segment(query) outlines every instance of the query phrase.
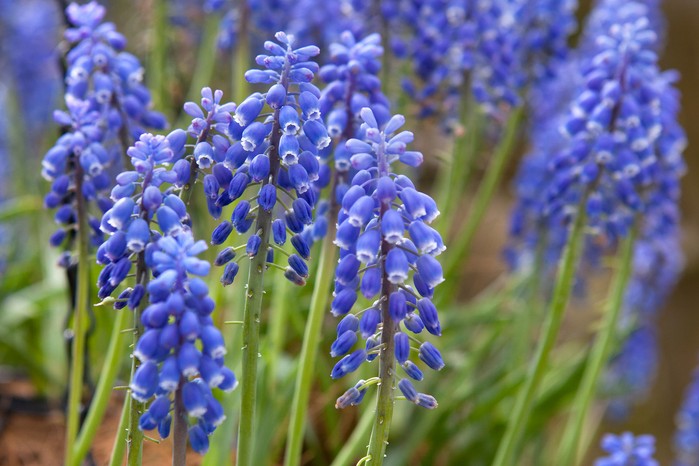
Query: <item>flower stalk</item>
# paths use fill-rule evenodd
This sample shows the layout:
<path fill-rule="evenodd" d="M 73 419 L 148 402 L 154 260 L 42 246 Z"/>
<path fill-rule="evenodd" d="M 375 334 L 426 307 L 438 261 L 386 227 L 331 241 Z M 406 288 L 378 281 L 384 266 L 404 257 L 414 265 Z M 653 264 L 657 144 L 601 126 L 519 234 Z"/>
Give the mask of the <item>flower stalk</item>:
<path fill-rule="evenodd" d="M 73 332 L 71 373 L 68 404 L 67 409 L 67 424 L 65 450 L 65 462 L 69 465 L 73 463 L 74 452 L 73 447 L 79 430 L 82 408 L 82 400 L 85 360 L 85 349 L 87 308 L 90 304 L 90 291 L 91 285 L 89 259 L 89 243 L 90 245 L 87 205 L 82 189 L 84 177 L 83 169 L 76 153 L 73 161 L 75 168 L 75 185 L 76 207 L 78 226 L 78 272 L 77 295 L 73 315 Z"/>
<path fill-rule="evenodd" d="M 381 339 L 382 348 L 379 355 L 379 378 L 377 403 L 373 427 L 367 454 L 369 458 L 364 462 L 373 466 L 382 466 L 388 441 L 390 426 L 392 421 L 395 398 L 395 389 L 396 365 L 394 336 L 399 327 L 389 310 L 389 297 L 398 288 L 389 280 L 386 268 L 386 259 L 393 246 L 382 237 L 381 244 L 381 294 L 382 298 L 380 308 L 382 320 Z M 390 171 L 383 144 L 380 144 L 376 153 L 379 177 L 388 177 Z M 390 206 L 381 202 L 380 215 L 381 219 Z"/>
<path fill-rule="evenodd" d="M 182 386 L 185 380 L 181 380 L 180 386 L 175 393 L 175 397 L 173 419 L 173 439 L 172 462 L 172 466 L 186 466 L 187 432 L 187 414 L 184 405 L 182 395 Z"/>
<path fill-rule="evenodd" d="M 257 219 L 255 229 L 261 240 L 259 250 L 264 252 L 256 254 L 251 260 L 247 284 L 245 305 L 243 321 L 243 354 L 241 408 L 238 438 L 238 445 L 237 462 L 242 466 L 251 465 L 254 448 L 254 441 L 256 421 L 255 416 L 257 393 L 257 378 L 260 342 L 260 318 L 264 291 L 264 277 L 266 269 L 266 253 L 269 246 L 270 233 L 273 217 L 272 212 L 260 209 Z M 273 123 L 270 140 L 270 176 L 262 182 L 263 186 L 270 183 L 275 184 L 280 167 L 279 147 L 281 137 L 280 118 L 280 109 L 275 109 L 273 117 Z M 282 73 L 280 82 L 284 88 L 288 88 L 288 75 L 291 67 L 287 64 Z"/>
<path fill-rule="evenodd" d="M 132 398 L 129 402 L 129 415 L 128 428 L 126 440 L 127 448 L 127 458 L 128 466 L 139 466 L 142 462 L 142 452 L 144 436 L 143 432 L 139 428 L 139 420 L 144 410 L 144 404 Z M 140 316 L 146 304 L 146 300 L 144 298 L 139 305 L 134 309 L 133 316 L 133 347 L 135 348 L 143 329 Z M 142 252 L 138 254 L 136 272 L 137 282 L 146 288 L 149 278 L 149 273 L 145 261 L 145 253 Z M 136 372 L 140 364 L 139 360 L 132 354 L 131 356 L 132 360 L 130 380 L 133 380 Z"/>
<path fill-rule="evenodd" d="M 618 258 L 618 268 L 615 273 L 601 327 L 591 350 L 584 373 L 565 427 L 558 454 L 560 461 L 556 464 L 568 464 L 572 466 L 580 464 L 582 452 L 580 448 L 582 444 L 583 428 L 588 417 L 588 411 L 594 399 L 602 372 L 606 364 L 617 333 L 617 325 L 624 303 L 625 292 L 633 269 L 633 262 L 634 246 L 638 232 L 639 222 L 637 218 L 627 237 L 623 239 Z"/>
<path fill-rule="evenodd" d="M 494 461 L 492 466 L 504 466 L 513 464 L 513 459 L 516 454 L 520 441 L 526 427 L 535 398 L 536 392 L 546 372 L 551 351 L 555 343 L 575 281 L 575 275 L 585 241 L 586 212 L 585 207 L 589 194 L 587 189 L 582 198 L 571 229 L 569 239 L 562 254 L 550 304 L 543 331 L 534 358 L 531 363 L 528 376 L 518 394 L 512 414 L 509 418 L 505 433 L 500 442 Z"/>
<path fill-rule="evenodd" d="M 333 272 L 336 262 L 336 248 L 333 243 L 334 227 L 329 229 L 323 240 L 313 293 L 301 351 L 299 358 L 299 368 L 295 383 L 294 396 L 292 401 L 289 428 L 287 439 L 284 466 L 298 466 L 301 460 L 302 446 L 307 409 L 321 335 L 323 318 L 328 302 L 328 291 L 332 282 Z M 329 224 L 334 224 L 333 219 Z"/>

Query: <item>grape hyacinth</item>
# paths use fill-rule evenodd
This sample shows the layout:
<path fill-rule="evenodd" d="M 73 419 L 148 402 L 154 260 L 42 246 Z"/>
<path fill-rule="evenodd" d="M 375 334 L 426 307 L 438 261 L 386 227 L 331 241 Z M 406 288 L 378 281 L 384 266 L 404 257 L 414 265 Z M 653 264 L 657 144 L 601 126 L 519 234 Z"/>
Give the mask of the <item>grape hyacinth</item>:
<path fill-rule="evenodd" d="M 350 162 L 357 171 L 348 190 L 343 196 L 335 243 L 340 247 L 340 259 L 336 269 L 334 298 L 331 307 L 332 315 L 344 317 L 338 325 L 337 338 L 331 348 L 331 356 L 343 358 L 333 367 L 331 378 L 338 379 L 356 370 L 365 361 L 380 360 L 380 377 L 360 381 L 337 400 L 336 407 L 341 408 L 361 403 L 368 386 L 379 383 L 378 418 L 369 454 L 382 459 L 393 407 L 396 362 L 409 378 L 401 378 L 396 384 L 407 400 L 425 408 L 434 408 L 438 405 L 432 396 L 417 391 L 409 379 L 423 380 L 422 369 L 410 359 L 411 343 L 419 344 L 416 350 L 420 360 L 430 369 L 439 370 L 445 366 L 441 354 L 430 341 L 421 342 L 416 336 L 424 330 L 438 336 L 442 333 L 437 311 L 432 302 L 434 288 L 444 280 L 440 264 L 434 257 L 444 251 L 445 247 L 438 233 L 427 225 L 439 215 L 436 204 L 430 197 L 416 190 L 409 178 L 392 172 L 391 165 L 398 161 L 410 166 L 419 166 L 423 157 L 421 153 L 407 150 L 406 146 L 414 139 L 410 131 L 398 131 L 404 124 L 404 117 L 396 114 L 380 127 L 370 107 L 359 111 L 363 122 L 359 130 L 360 138 L 347 140 L 346 149 L 351 153 Z M 359 312 L 351 312 L 358 298 L 358 292 L 367 300 L 377 300 Z M 358 349 L 354 349 L 358 342 L 357 333 L 366 341 Z M 408 284 L 411 274 L 413 286 Z M 404 236 L 407 230 L 410 239 Z"/>
<path fill-rule="evenodd" d="M 225 285 L 231 284 L 239 268 L 232 253 L 244 248 L 247 257 L 254 258 L 260 250 L 266 256 L 271 249 L 283 246 L 289 233 L 291 243 L 297 252 L 289 257 L 285 275 L 292 283 L 304 284 L 308 274 L 306 263 L 310 256 L 310 248 L 314 240 L 312 211 L 317 201 L 317 192 L 310 187 L 319 176 L 318 152 L 329 146 L 330 140 L 317 108 L 320 91 L 310 83 L 319 66 L 309 60 L 319 52 L 315 45 L 293 49 L 294 37 L 277 32 L 277 38 L 285 47 L 268 40 L 264 46 L 272 55 L 259 55 L 256 61 L 268 69 L 247 71 L 246 78 L 249 82 L 273 84 L 267 93 L 254 93 L 237 106 L 232 103 L 221 103 L 222 91 L 202 90 L 201 107 L 192 102 L 185 103 L 185 111 L 194 118 L 187 133 L 197 139 L 190 160 L 182 160 L 175 169 L 183 175 L 179 182 L 187 190 L 201 171 L 204 175 L 202 182 L 209 212 L 216 220 L 221 217 L 223 208 L 237 201 L 229 220 L 222 221 L 212 233 L 211 242 L 216 245 L 224 244 L 234 229 L 242 235 L 255 226 L 246 245 L 222 250 L 216 263 L 224 267 L 221 282 Z M 249 187 L 259 187 L 256 195 L 248 200 L 244 196 Z M 266 104 L 272 113 L 262 113 Z"/>
<path fill-rule="evenodd" d="M 558 84 L 566 94 L 576 93 L 565 115 L 550 121 L 556 124 L 560 121 L 562 135 L 550 137 L 547 129 L 540 134 L 544 144 L 535 148 L 536 159 L 528 157 L 522 169 L 535 167 L 544 182 L 534 186 L 530 178 L 522 176 L 521 203 L 513 217 L 512 235 L 534 247 L 541 241 L 549 243 L 544 248 L 550 262 L 554 263 L 567 239 L 571 215 L 582 202 L 588 225 L 596 241 L 588 241 L 585 258 L 594 264 L 601 253 L 614 248 L 620 238 L 626 236 L 635 218 L 643 211 L 650 217 L 652 211 L 667 212 L 677 200 L 679 178 L 684 170 L 682 161 L 683 137 L 676 123 L 676 105 L 664 96 L 673 94 L 670 77 L 660 73 L 657 66 L 656 35 L 650 28 L 645 8 L 641 3 L 608 1 L 599 3 L 597 14 L 605 17 L 609 26 L 603 33 L 590 25 L 586 34 L 600 33 L 594 47 L 587 47 L 577 61 L 582 77 L 576 91 L 572 91 L 568 72 L 557 80 L 569 81 Z M 525 245 L 521 251 L 510 256 L 516 263 L 518 254 L 525 253 L 531 257 L 535 254 Z M 553 82 L 546 89 L 558 85 Z"/>
<path fill-rule="evenodd" d="M 117 176 L 117 183 L 111 195 L 116 204 L 102 216 L 101 229 L 111 237 L 98 248 L 97 259 L 105 265 L 98 279 L 99 295 L 103 299 L 112 294 L 129 276 L 132 264 L 136 264 L 136 285 L 123 289 L 115 303 L 116 308 L 142 309 L 146 295 L 150 305 L 140 313 L 140 322 L 145 330 L 136 343 L 133 353 L 141 363 L 135 371 L 131 385 L 132 395 L 138 402 L 148 402 L 155 396 L 147 411 L 140 416 L 138 426 L 142 431 L 157 428 L 162 438 L 169 436 L 172 417 L 169 413 L 172 403 L 171 395 L 181 399 L 181 407 L 175 406 L 175 417 L 183 410 L 198 421 L 189 428 L 190 445 L 201 454 L 208 449 L 208 436 L 224 420 L 222 408 L 211 393 L 211 387 L 232 390 L 237 384 L 234 374 L 223 365 L 223 338 L 210 317 L 216 303 L 208 295 L 208 285 L 197 276 L 207 276 L 211 264 L 195 257 L 207 248 L 203 241 L 194 242 L 190 228 L 190 221 L 185 204 L 175 193 L 175 185 L 182 178 L 175 168 L 183 153 L 187 134 L 178 129 L 167 136 L 144 134 L 128 151 L 134 170 L 125 171 Z M 156 223 L 160 232 L 151 229 Z M 201 350 L 195 345 L 200 342 Z"/>
<path fill-rule="evenodd" d="M 319 192 L 332 180 L 332 187 L 330 196 L 331 218 L 325 219 L 319 214 L 316 218 L 316 222 L 335 222 L 339 205 L 345 192 L 349 189 L 349 180 L 355 170 L 349 160 L 351 153 L 345 149 L 345 144 L 348 139 L 356 137 L 361 123 L 359 113 L 362 108 L 367 107 L 371 108 L 380 125 L 389 119 L 389 101 L 381 91 L 381 85 L 378 75 L 381 68 L 381 58 L 383 54 L 380 35 L 372 34 L 359 40 L 348 30 L 340 35 L 340 41 L 331 44 L 329 50 L 329 64 L 323 65 L 318 74 L 320 79 L 326 83 L 318 102 L 318 110 L 324 117 L 328 133 L 333 140 L 332 146 L 320 153 L 321 158 L 320 177 L 312 186 Z M 327 165 L 332 154 L 332 169 Z"/>
<path fill-rule="evenodd" d="M 607 434 L 603 437 L 601 444 L 602 448 L 609 455 L 595 460 L 595 466 L 658 466 L 659 464 L 653 457 L 655 450 L 655 440 L 653 436 L 649 435 L 643 435 L 635 436 L 627 431 L 619 435 Z"/>
<path fill-rule="evenodd" d="M 137 142 L 127 150 L 134 170 L 128 170 L 121 173 L 116 177 L 116 186 L 112 189 L 111 198 L 114 202 L 113 207 L 105 212 L 99 228 L 110 237 L 97 249 L 97 261 L 105 266 L 100 273 L 98 280 L 98 297 L 103 299 L 111 295 L 122 283 L 130 273 L 137 256 L 146 252 L 157 239 L 151 229 L 151 223 L 157 223 L 163 235 L 175 234 L 189 227 L 189 217 L 185 205 L 169 186 L 177 182 L 179 174 L 172 167 L 183 150 L 185 136 L 183 131 L 177 130 L 166 137 L 161 135 L 143 134 Z M 130 308 L 134 309 L 138 307 L 145 291 L 140 284 L 134 289 L 128 288 L 123 292 Z M 123 307 L 123 301 L 115 304 Z"/>
<path fill-rule="evenodd" d="M 134 399 L 141 402 L 151 401 L 149 408 L 140 417 L 139 428 L 143 430 L 157 429 L 162 439 L 169 436 L 172 419 L 170 412 L 174 403 L 182 403 L 175 407 L 175 416 L 180 415 L 183 422 L 195 419 L 188 429 L 190 445 L 197 453 L 204 454 L 208 449 L 208 437 L 225 418 L 222 407 L 213 395 L 211 389 L 218 388 L 224 391 L 232 391 L 238 384 L 232 371 L 222 364 L 226 351 L 221 333 L 214 325 L 210 315 L 216 305 L 208 295 L 208 285 L 200 278 L 208 274 L 210 264 L 195 257 L 207 248 L 203 241 L 195 242 L 189 230 L 179 230 L 172 236 L 163 236 L 150 246 L 146 254 L 146 264 L 153 272 L 155 278 L 146 285 L 151 304 L 143 310 L 141 320 L 145 329 L 134 350 L 134 355 L 142 362 L 131 381 L 131 392 Z"/>
<path fill-rule="evenodd" d="M 465 73 L 472 70 L 475 62 L 474 49 L 477 40 L 476 26 L 470 15 L 474 7 L 473 2 L 460 2 L 449 0 L 435 0 L 426 2 L 382 2 L 382 12 L 394 29 L 406 34 L 391 36 L 392 50 L 398 58 L 410 60 L 413 71 L 419 80 L 419 89 L 411 80 L 403 80 L 403 88 L 413 98 L 421 103 L 420 116 L 428 116 L 438 112 L 452 118 L 458 117 L 459 111 L 458 105 L 460 92 L 465 86 Z"/>
<path fill-rule="evenodd" d="M 571 59 L 568 48 L 568 42 L 570 35 L 574 33 L 577 25 L 575 16 L 578 5 L 578 0 L 535 0 L 526 4 L 524 13 L 526 28 L 524 28 L 523 47 L 526 52 L 524 59 L 526 68 L 534 87 L 542 80 L 554 79 L 562 66 Z"/>
<path fill-rule="evenodd" d="M 66 15 L 73 26 L 65 31 L 66 40 L 73 46 L 66 56 L 67 66 L 65 103 L 68 111 L 55 111 L 54 118 L 62 127 L 64 133 L 45 156 L 42 165 L 42 176 L 52 182 L 51 190 L 45 197 L 45 206 L 56 210 L 55 219 L 60 228 L 49 238 L 53 247 L 66 243 L 68 251 L 74 239 L 81 214 L 89 215 L 90 241 L 92 246 L 99 246 L 103 240 L 98 219 L 88 212 L 87 203 L 83 213 L 78 212 L 78 196 L 90 203 L 95 203 L 102 213 L 110 209 L 113 202 L 105 195 L 114 184 L 110 172 L 121 164 L 120 155 L 143 132 L 144 126 L 162 130 L 166 125 L 163 115 L 150 110 L 150 92 L 142 85 L 142 69 L 136 57 L 123 51 L 127 40 L 115 30 L 113 23 L 101 23 L 106 10 L 94 1 L 81 6 L 73 3 L 66 8 Z M 67 266 L 73 261 L 67 251 L 59 261 L 62 266 Z"/>
<path fill-rule="evenodd" d="M 582 63 L 585 85 L 571 107 L 564 129 L 570 140 L 568 148 L 550 162 L 556 167 L 553 180 L 545 197 L 545 209 L 549 215 L 565 215 L 566 207 L 584 202 L 589 225 L 612 243 L 621 236 L 625 236 L 636 213 L 653 208 L 653 203 L 663 200 L 654 198 L 653 191 L 658 189 L 659 161 L 653 148 L 662 130 L 659 95 L 654 85 L 658 80 L 657 57 L 653 50 L 657 35 L 650 29 L 643 5 L 631 2 L 620 6 L 613 2 L 599 4 L 614 20 L 613 25 L 596 42 L 597 46 Z"/>
<path fill-rule="evenodd" d="M 182 175 L 183 194 L 192 186 L 200 173 L 204 175 L 202 181 L 210 214 L 217 220 L 222 216 L 223 208 L 235 203 L 229 220 L 222 220 L 212 233 L 211 242 L 216 245 L 224 245 L 234 229 L 241 234 L 252 231 L 245 244 L 221 249 L 215 263 L 223 268 L 222 285 L 232 284 L 239 270 L 238 261 L 247 256 L 251 260 L 247 286 L 243 333 L 243 390 L 238 454 L 240 464 L 250 463 L 256 392 L 260 317 L 264 287 L 264 272 L 270 266 L 283 269 L 285 278 L 297 285 L 304 285 L 309 274 L 308 262 L 314 238 L 313 211 L 317 203 L 317 193 L 311 185 L 320 177 L 319 152 L 329 147 L 331 142 L 318 108 L 319 89 L 311 83 L 319 67 L 312 59 L 321 52 L 315 45 L 297 47 L 294 35 L 278 32 L 275 36 L 277 42 L 267 41 L 263 45 L 269 54 L 257 55 L 256 62 L 265 69 L 249 69 L 244 76 L 249 83 L 270 85 L 268 92 L 252 94 L 237 105 L 230 103 L 221 103 L 222 91 L 202 90 L 201 107 L 192 102 L 185 103 L 185 111 L 194 118 L 188 130 L 189 135 L 196 137 L 193 153 L 174 168 Z M 274 264 L 274 251 L 280 251 L 287 259 L 287 267 Z M 289 253 L 282 248 L 289 240 L 295 253 Z M 256 194 L 248 198 L 249 187 L 255 189 Z"/>
<path fill-rule="evenodd" d="M 462 111 L 462 91 L 469 87 L 475 100 L 483 110 L 501 119 L 503 111 L 521 104 L 520 92 L 526 81 L 525 60 L 527 51 L 541 54 L 529 61 L 547 62 L 542 47 L 525 47 L 527 41 L 533 46 L 537 35 L 555 34 L 546 28 L 553 27 L 553 21 L 547 24 L 542 20 L 545 16 L 534 10 L 540 8 L 540 4 L 518 0 L 473 0 L 468 2 L 449 0 L 431 0 L 427 2 L 384 2 L 382 10 L 397 30 L 406 30 L 406 38 L 392 37 L 393 50 L 398 57 L 410 60 L 413 70 L 420 82 L 419 89 L 412 81 L 404 80 L 403 88 L 415 99 L 422 103 L 421 116 L 428 116 L 437 113 L 446 118 L 447 128 L 453 129 Z"/>

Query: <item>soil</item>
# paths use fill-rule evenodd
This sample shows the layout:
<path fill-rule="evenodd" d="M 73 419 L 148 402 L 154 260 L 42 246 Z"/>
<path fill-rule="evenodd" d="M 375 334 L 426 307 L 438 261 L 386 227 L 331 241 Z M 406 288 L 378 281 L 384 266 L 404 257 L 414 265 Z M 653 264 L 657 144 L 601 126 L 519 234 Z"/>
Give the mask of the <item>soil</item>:
<path fill-rule="evenodd" d="M 57 466 L 63 463 L 65 420 L 63 414 L 57 407 L 46 408 L 45 403 L 31 398 L 34 394 L 28 382 L 15 381 L 0 385 L 0 437 L 0 466 Z M 94 465 L 99 466 L 108 465 L 123 403 L 123 395 L 116 394 L 111 401 L 103 422 L 96 436 L 91 453 Z M 170 463 L 172 445 L 168 439 L 156 444 L 148 441 L 144 442 L 143 465 L 166 465 Z M 187 457 L 187 465 L 196 466 L 201 465 L 201 457 L 190 450 Z M 10 398 L 14 397 L 14 405 L 20 400 L 21 410 L 7 411 Z M 91 464 L 85 460 L 84 465 Z"/>

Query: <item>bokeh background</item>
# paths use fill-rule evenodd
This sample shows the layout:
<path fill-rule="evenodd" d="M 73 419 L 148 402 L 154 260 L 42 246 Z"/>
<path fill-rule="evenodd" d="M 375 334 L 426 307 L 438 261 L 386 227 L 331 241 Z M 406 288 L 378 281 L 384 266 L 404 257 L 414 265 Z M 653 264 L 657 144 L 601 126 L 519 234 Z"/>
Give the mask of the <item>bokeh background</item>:
<path fill-rule="evenodd" d="M 657 375 L 646 400 L 638 405 L 627 420 L 621 423 L 606 421 L 600 431 L 650 433 L 657 437 L 658 460 L 663 464 L 670 464 L 672 457 L 672 437 L 675 429 L 674 418 L 683 398 L 684 391 L 699 360 L 699 119 L 696 115 L 699 111 L 699 0 L 663 0 L 663 7 L 667 22 L 666 48 L 661 60 L 664 69 L 677 69 L 683 76 L 678 86 L 683 94 L 681 120 L 690 141 L 684 156 L 689 170 L 683 181 L 683 246 L 686 257 L 685 269 L 659 320 L 660 355 Z M 48 458 L 62 447 L 60 413 L 38 416 L 33 415 L 30 409 L 15 411 L 11 401 L 34 393 L 31 384 L 18 382 L 15 371 L 3 367 L 0 358 L 0 464 L 51 464 Z M 512 205 L 512 193 L 506 184 L 497 195 L 479 231 L 474 248 L 477 252 L 465 268 L 461 298 L 466 300 L 474 296 L 506 269 L 501 254 L 506 237 L 509 212 Z M 109 19 L 115 22 L 129 40 L 129 49 L 142 58 L 146 57 L 150 39 L 147 33 L 153 7 L 149 0 L 112 0 L 104 3 L 109 7 Z M 18 173 L 9 172 L 9 178 L 16 183 L 28 183 L 29 188 L 42 195 L 49 187 L 38 178 L 40 159 L 44 145 L 56 132 L 50 125 L 47 135 L 24 135 L 27 152 L 10 154 L 17 165 L 18 160 L 30 167 L 21 173 L 37 173 L 35 180 L 17 180 Z M 172 57 L 175 63 L 166 72 L 181 73 L 191 70 L 194 57 L 188 50 L 189 41 L 196 39 L 184 27 L 181 33 L 182 53 Z M 115 422 L 116 405 L 106 422 L 103 447 L 98 441 L 97 454 L 103 449 L 105 455 L 111 445 L 111 436 L 108 432 Z M 567 323 L 569 331 L 589 332 L 590 319 L 573 315 Z M 23 4 L 28 23 L 38 3 L 31 0 L 0 0 L 0 6 Z M 8 220 L 21 229 L 42 229 L 47 227 L 19 217 Z M 60 295 L 46 298 L 56 300 L 56 328 L 60 328 L 62 315 L 66 307 Z M 19 241 L 19 247 L 28 250 L 47 247 L 28 240 L 34 236 L 28 235 L 26 241 Z M 12 313 L 13 300 L 3 298 L 0 313 Z M 174 88 L 173 101 L 183 101 L 186 89 Z M 421 130 L 439 140 L 439 133 L 426 123 Z M 582 308 L 600 303 L 580 302 L 575 306 Z M 589 2 L 582 2 L 581 14 L 589 10 Z M 0 8 L 0 25 L 6 13 L 9 8 Z M 41 89 L 34 89 L 37 98 L 46 98 Z M 515 161 L 509 169 L 509 176 L 513 176 L 517 167 Z M 468 212 L 468 199 L 463 199 L 463 211 Z M 1 191 L 11 192 L 10 186 L 4 185 Z M 0 50 L 7 55 L 7 43 Z M 13 255 L 22 255 L 23 251 L 13 251 Z M 3 452 L 15 451 L 15 457 Z M 220 77 L 224 90 L 226 80 Z M 425 179 L 430 179 L 429 167 Z"/>

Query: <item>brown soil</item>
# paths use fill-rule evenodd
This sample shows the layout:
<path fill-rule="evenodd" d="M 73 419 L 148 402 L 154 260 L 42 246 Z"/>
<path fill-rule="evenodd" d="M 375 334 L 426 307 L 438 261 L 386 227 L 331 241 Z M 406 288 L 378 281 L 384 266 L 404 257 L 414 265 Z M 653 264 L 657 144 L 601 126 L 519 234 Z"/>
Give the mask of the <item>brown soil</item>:
<path fill-rule="evenodd" d="M 60 466 L 63 461 L 65 423 L 63 413 L 56 408 L 42 414 L 6 413 L 0 408 L 0 466 Z M 92 454 L 95 465 L 103 466 L 108 464 L 123 402 L 123 395 L 115 395 L 112 400 L 93 444 Z M 144 442 L 143 465 L 168 465 L 171 461 L 171 440 L 165 440 L 158 444 L 148 441 Z M 13 383 L 0 385 L 0 394 L 27 397 L 31 392 L 26 383 L 14 382 Z M 187 459 L 187 465 L 196 466 L 201 465 L 201 457 L 190 450 Z"/>

